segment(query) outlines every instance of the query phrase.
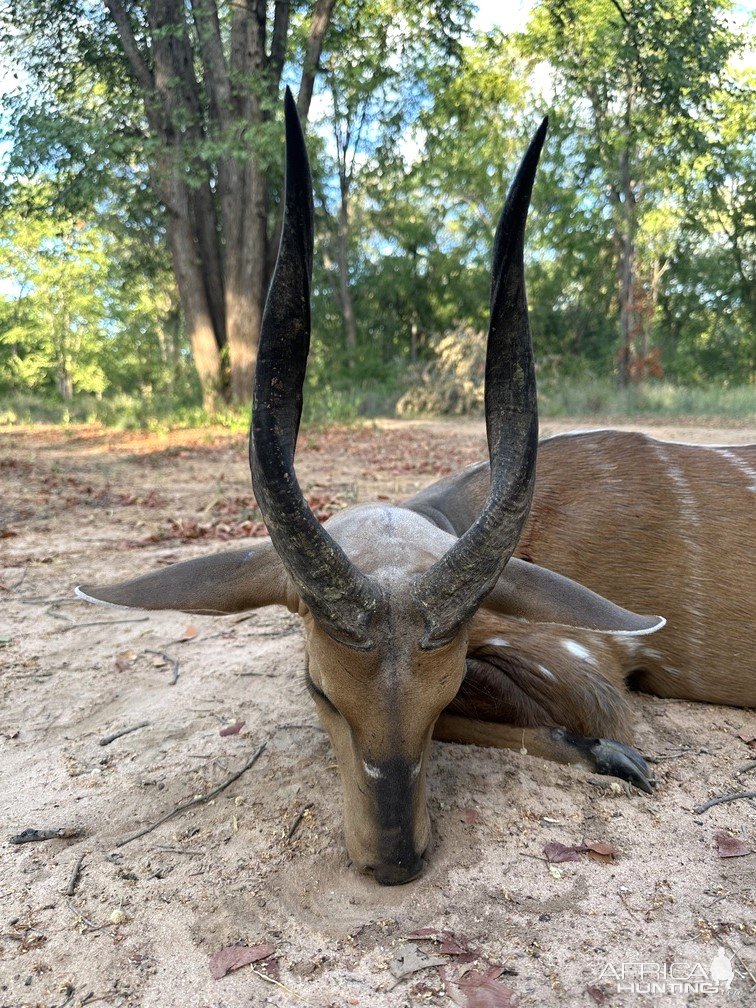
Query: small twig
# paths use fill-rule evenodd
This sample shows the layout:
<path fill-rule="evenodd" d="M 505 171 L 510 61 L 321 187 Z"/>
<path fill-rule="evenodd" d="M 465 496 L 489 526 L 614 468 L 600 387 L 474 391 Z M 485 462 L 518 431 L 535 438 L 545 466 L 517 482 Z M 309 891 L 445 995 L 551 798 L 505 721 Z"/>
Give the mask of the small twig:
<path fill-rule="evenodd" d="M 30 596 L 19 600 L 20 604 L 28 605 L 53 604 L 70 604 L 79 603 L 81 600 L 77 598 L 73 598 L 69 596 L 65 597 L 56 597 L 48 598 L 39 594 L 38 596 Z"/>
<path fill-rule="evenodd" d="M 80 878 L 82 865 L 86 855 L 84 852 L 77 860 L 74 865 L 68 882 L 64 889 L 62 890 L 63 894 L 70 897 L 74 895 Z"/>
<path fill-rule="evenodd" d="M 99 746 L 106 746 L 118 739 L 124 736 L 134 732 L 142 728 L 149 726 L 150 722 L 143 722 L 131 727 L 125 728 L 101 738 L 99 741 Z"/>
<path fill-rule="evenodd" d="M 145 649 L 142 654 L 149 654 L 161 657 L 171 665 L 172 675 L 170 685 L 174 685 L 177 683 L 179 676 L 179 660 L 165 652 L 151 649 Z"/>
<path fill-rule="evenodd" d="M 261 979 L 262 979 L 281 988 L 289 994 L 306 1004 L 311 1004 L 310 1001 L 296 991 L 290 988 L 281 982 L 250 966 L 250 971 Z"/>
<path fill-rule="evenodd" d="M 292 730 L 307 729 L 321 732 L 325 731 L 321 726 L 305 723 L 286 723 L 288 724 L 276 725 L 277 730 L 285 730 L 290 729 Z"/>
<path fill-rule="evenodd" d="M 59 612 L 49 607 L 44 614 L 57 619 L 66 621 L 70 623 L 74 623 L 73 617 L 61 612 Z"/>
<path fill-rule="evenodd" d="M 71 839 L 83 836 L 83 830 L 78 827 L 63 827 L 55 829 L 37 829 L 29 828 L 16 835 L 10 837 L 10 842 L 14 844 L 24 844 L 24 843 L 45 841 L 53 839 Z"/>
<path fill-rule="evenodd" d="M 309 803 L 303 807 L 303 808 L 294 820 L 288 831 L 286 839 L 287 841 L 292 839 L 303 819 L 307 811 L 311 808 L 313 803 Z"/>
<path fill-rule="evenodd" d="M 168 846 L 158 846 L 153 849 L 162 852 L 166 852 L 191 856 L 202 856 L 205 852 L 197 850 L 184 849 Z"/>
<path fill-rule="evenodd" d="M 711 799 L 701 805 L 694 808 L 693 813 L 697 815 L 715 806 L 737 800 L 746 799 L 752 799 L 756 798 L 756 790 L 749 792 L 744 792 L 734 793 Z"/>
<path fill-rule="evenodd" d="M 238 677 L 255 677 L 272 678 L 276 678 L 280 675 L 277 673 L 249 672 L 236 673 Z"/>
<path fill-rule="evenodd" d="M 206 794 L 192 799 L 181 804 L 161 817 L 154 823 L 131 835 L 116 842 L 113 846 L 119 848 L 149 833 L 167 821 L 189 809 L 211 800 L 237 780 L 248 770 L 252 767 L 267 746 L 269 740 L 265 740 L 258 748 L 249 760 L 237 771 L 220 784 Z"/>
<path fill-rule="evenodd" d="M 88 622 L 72 624 L 61 628 L 59 632 L 65 632 L 71 630 L 97 626 L 103 626 L 130 623 L 149 621 L 149 615 L 144 617 L 128 618 L 112 620 L 88 621 Z"/>
<path fill-rule="evenodd" d="M 111 926 L 110 922 L 99 924 L 83 916 L 75 907 L 70 904 L 64 904 L 69 911 L 77 918 L 80 924 L 83 924 L 95 931 L 104 929 Z"/>
<path fill-rule="evenodd" d="M 251 632 L 245 635 L 247 638 L 278 638 L 291 636 L 299 632 L 299 627 L 292 627 L 276 630 Z"/>
<path fill-rule="evenodd" d="M 739 776 L 742 774 L 747 773 L 755 769 L 756 769 L 756 760 L 750 760 L 741 765 L 735 772 L 735 776 Z"/>

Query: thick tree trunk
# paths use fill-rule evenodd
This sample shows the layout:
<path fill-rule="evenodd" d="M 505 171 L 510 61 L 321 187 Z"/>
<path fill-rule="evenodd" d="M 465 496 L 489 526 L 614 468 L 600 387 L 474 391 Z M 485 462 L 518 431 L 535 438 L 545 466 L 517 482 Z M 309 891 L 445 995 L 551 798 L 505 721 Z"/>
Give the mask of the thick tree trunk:
<path fill-rule="evenodd" d="M 146 13 L 150 36 L 149 54 L 142 54 L 131 19 L 133 15 L 121 0 L 104 0 L 115 22 L 131 72 L 142 94 L 150 130 L 160 146 L 153 169 L 154 185 L 167 208 L 169 245 L 183 314 L 206 404 L 214 405 L 222 388 L 221 349 L 228 347 L 231 398 L 238 403 L 249 403 L 268 276 L 278 242 L 278 225 L 274 228 L 273 249 L 268 236 L 269 186 L 267 166 L 259 152 L 250 152 L 249 136 L 268 121 L 279 91 L 290 26 L 291 0 L 275 0 L 269 43 L 267 0 L 242 0 L 231 5 L 230 40 L 226 52 L 216 0 L 147 0 Z M 307 118 L 322 48 L 336 0 L 314 0 L 297 107 L 304 123 Z M 206 158 L 201 147 L 207 139 L 220 144 L 217 157 Z M 189 36 L 193 25 L 197 41 L 196 54 Z M 201 83 L 194 72 L 197 60 L 201 66 Z"/>
<path fill-rule="evenodd" d="M 245 189 L 248 194 L 246 210 L 239 248 L 228 257 L 227 310 L 227 328 L 229 355 L 231 367 L 231 393 L 233 401 L 240 404 L 248 403 L 252 392 L 258 339 L 264 304 L 267 254 L 267 183 L 262 173 L 251 163 L 245 173 Z"/>
<path fill-rule="evenodd" d="M 167 234 L 172 257 L 173 270 L 179 294 L 183 318 L 202 392 L 203 405 L 209 412 L 217 408 L 221 384 L 221 358 L 195 244 L 195 236 L 191 226 L 188 203 L 189 198 L 182 183 L 178 183 L 171 194 L 170 206 L 167 219 Z"/>

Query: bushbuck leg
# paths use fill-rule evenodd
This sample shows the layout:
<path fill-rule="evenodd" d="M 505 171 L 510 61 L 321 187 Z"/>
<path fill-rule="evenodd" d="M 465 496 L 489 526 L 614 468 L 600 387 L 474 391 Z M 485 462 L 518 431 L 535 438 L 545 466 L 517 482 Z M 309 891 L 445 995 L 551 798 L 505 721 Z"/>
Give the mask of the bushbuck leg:
<path fill-rule="evenodd" d="M 647 764 L 640 753 L 632 747 L 612 739 L 576 737 L 563 729 L 533 728 L 518 728 L 510 725 L 474 720 L 463 716 L 443 713 L 439 718 L 434 729 L 434 740 L 513 750 L 563 764 L 582 764 L 596 773 L 622 778 L 647 793 L 652 793 L 654 784 Z"/>

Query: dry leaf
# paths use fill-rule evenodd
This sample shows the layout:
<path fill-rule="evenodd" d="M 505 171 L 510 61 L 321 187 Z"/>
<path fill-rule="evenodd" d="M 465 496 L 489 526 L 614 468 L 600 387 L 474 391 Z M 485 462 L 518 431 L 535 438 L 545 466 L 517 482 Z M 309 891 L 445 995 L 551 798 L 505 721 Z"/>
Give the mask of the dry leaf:
<path fill-rule="evenodd" d="M 513 1008 L 513 992 L 506 986 L 496 979 L 502 972 L 502 967 L 494 967 L 485 973 L 471 971 L 455 983 L 467 998 L 467 1008 Z"/>
<path fill-rule="evenodd" d="M 466 808 L 462 810 L 462 819 L 465 823 L 472 824 L 478 821 L 479 817 L 479 813 L 475 809 L 471 808 Z"/>
<path fill-rule="evenodd" d="M 744 742 L 750 747 L 756 747 L 756 733 L 749 731 L 744 731 L 738 733 L 738 738 Z"/>
<path fill-rule="evenodd" d="M 718 831 L 715 835 L 719 857 L 724 858 L 746 856 L 754 852 L 740 840 L 725 831 Z"/>
<path fill-rule="evenodd" d="M 219 734 L 222 737 L 232 736 L 238 734 L 245 725 L 245 721 L 241 720 L 238 720 L 231 724 L 227 725 L 220 729 Z"/>
<path fill-rule="evenodd" d="M 552 842 L 544 846 L 544 854 L 550 863 L 555 863 L 579 861 L 581 854 L 587 854 L 593 860 L 608 863 L 613 862 L 617 851 L 608 844 L 600 841 L 591 841 L 585 844 L 568 846 L 557 842 Z"/>
<path fill-rule="evenodd" d="M 209 966 L 212 977 L 217 980 L 231 972 L 249 964 L 265 959 L 273 954 L 275 947 L 268 942 L 254 946 L 236 945 L 223 948 L 210 957 Z"/>
<path fill-rule="evenodd" d="M 177 640 L 180 642 L 184 642 L 192 640 L 197 637 L 198 633 L 197 627 L 193 625 L 190 625 L 185 628 L 183 635 Z"/>
<path fill-rule="evenodd" d="M 598 841 L 586 843 L 583 849 L 592 860 L 608 863 L 613 862 L 617 852 L 611 845 Z"/>
<path fill-rule="evenodd" d="M 420 949 L 415 943 L 404 943 L 399 949 L 389 966 L 389 970 L 394 977 L 399 980 L 413 973 L 435 966 L 444 965 L 445 961 L 443 958 L 429 956 Z"/>
<path fill-rule="evenodd" d="M 544 846 L 543 852 L 548 861 L 553 864 L 558 863 L 575 861 L 579 861 L 580 859 L 577 847 L 569 846 L 556 842 L 550 842 Z"/>

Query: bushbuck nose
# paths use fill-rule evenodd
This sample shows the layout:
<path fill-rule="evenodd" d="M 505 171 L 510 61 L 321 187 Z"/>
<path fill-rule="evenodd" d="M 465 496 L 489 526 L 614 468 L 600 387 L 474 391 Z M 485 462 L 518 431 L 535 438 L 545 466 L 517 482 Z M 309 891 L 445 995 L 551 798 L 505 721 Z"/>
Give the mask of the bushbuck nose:
<path fill-rule="evenodd" d="M 406 884 L 417 878 L 422 872 L 424 865 L 421 855 L 413 854 L 410 858 L 391 863 L 376 865 L 374 869 L 374 877 L 379 884 L 389 886 Z"/>

